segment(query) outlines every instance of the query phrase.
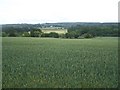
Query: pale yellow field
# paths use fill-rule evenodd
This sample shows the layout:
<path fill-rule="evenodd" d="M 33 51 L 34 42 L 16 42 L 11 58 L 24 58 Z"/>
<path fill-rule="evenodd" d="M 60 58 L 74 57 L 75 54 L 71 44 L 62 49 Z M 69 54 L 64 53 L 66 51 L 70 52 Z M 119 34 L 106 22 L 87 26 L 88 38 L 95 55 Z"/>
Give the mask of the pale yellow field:
<path fill-rule="evenodd" d="M 44 33 L 48 33 L 53 32 L 60 34 L 66 34 L 68 32 L 67 29 L 42 29 L 43 34 Z"/>

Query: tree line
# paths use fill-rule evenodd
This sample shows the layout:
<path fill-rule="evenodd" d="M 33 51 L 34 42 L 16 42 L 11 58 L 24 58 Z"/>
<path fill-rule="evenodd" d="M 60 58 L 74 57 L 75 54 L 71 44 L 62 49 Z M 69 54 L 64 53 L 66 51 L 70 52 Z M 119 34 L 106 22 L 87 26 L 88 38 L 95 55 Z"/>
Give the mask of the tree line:
<path fill-rule="evenodd" d="M 68 28 L 66 29 L 68 29 L 68 33 L 64 34 L 61 34 L 61 35 L 57 33 L 53 32 L 49 33 L 44 33 L 39 29 L 37 29 L 37 28 L 33 26 L 31 27 L 26 25 L 26 27 L 3 27 L 2 30 L 2 36 L 5 37 L 47 37 L 62 38 L 91 38 L 99 36 L 100 37 L 108 36 L 111 37 L 118 37 L 118 33 L 120 32 L 118 29 L 117 23 L 116 25 L 104 25 L 100 26 L 95 25 L 91 26 L 93 25 L 89 26 L 81 25 L 72 26 Z"/>

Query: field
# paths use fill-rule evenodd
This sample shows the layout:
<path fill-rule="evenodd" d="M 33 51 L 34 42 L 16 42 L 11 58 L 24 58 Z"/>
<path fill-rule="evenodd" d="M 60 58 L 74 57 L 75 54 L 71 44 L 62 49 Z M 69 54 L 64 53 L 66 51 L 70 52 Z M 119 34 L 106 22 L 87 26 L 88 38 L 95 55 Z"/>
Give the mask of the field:
<path fill-rule="evenodd" d="M 8 37 L 4 37 L 2 42 L 3 46 L 2 51 L 2 55 L 3 61 L 2 59 L 3 75 L 2 73 L 3 80 L 2 82 L 3 88 L 11 88 L 9 87 L 19 88 L 23 87 L 24 88 L 116 88 L 118 85 L 118 39 L 116 38 L 109 37 L 101 38 L 103 37 L 98 38 L 88 39 L 64 39 L 42 38 L 31 38 L 17 37 L 13 38 Z"/>
<path fill-rule="evenodd" d="M 67 29 L 51 29 L 47 28 L 49 29 L 41 29 L 43 33 L 47 33 L 54 32 L 60 34 L 66 34 L 67 33 Z"/>

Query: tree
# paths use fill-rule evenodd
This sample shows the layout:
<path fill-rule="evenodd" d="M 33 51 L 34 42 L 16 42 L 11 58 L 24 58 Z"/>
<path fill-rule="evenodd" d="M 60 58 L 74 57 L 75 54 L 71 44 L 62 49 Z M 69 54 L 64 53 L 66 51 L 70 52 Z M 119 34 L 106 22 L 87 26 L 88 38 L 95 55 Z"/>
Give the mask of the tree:
<path fill-rule="evenodd" d="M 50 32 L 52 33 L 49 33 L 49 37 L 59 38 L 59 34 L 54 32 Z"/>
<path fill-rule="evenodd" d="M 49 37 L 49 34 L 47 33 L 42 33 L 41 37 Z"/>
<path fill-rule="evenodd" d="M 26 32 L 25 32 L 21 35 L 24 37 L 30 37 L 30 33 Z"/>
<path fill-rule="evenodd" d="M 42 33 L 43 32 L 39 29 L 33 29 L 31 32 L 31 37 L 41 37 Z"/>
<path fill-rule="evenodd" d="M 66 37 L 65 34 L 60 34 L 59 37 L 61 38 L 65 38 Z"/>
<path fill-rule="evenodd" d="M 8 36 L 6 32 L 2 32 L 2 37 L 7 37 Z"/>
<path fill-rule="evenodd" d="M 8 34 L 9 37 L 17 37 L 18 36 L 18 32 L 15 30 L 10 30 Z"/>
<path fill-rule="evenodd" d="M 79 33 L 78 33 L 75 31 L 69 31 L 69 32 L 65 34 L 66 38 L 78 38 L 80 36 Z"/>
<path fill-rule="evenodd" d="M 88 33 L 86 33 L 81 36 L 84 38 L 93 38 L 93 35 Z"/>

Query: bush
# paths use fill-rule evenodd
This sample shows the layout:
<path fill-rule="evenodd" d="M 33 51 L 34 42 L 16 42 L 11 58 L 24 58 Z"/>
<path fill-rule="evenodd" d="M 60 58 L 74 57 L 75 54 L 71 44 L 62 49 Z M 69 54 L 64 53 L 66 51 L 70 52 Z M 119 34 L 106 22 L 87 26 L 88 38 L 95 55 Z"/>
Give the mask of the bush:
<path fill-rule="evenodd" d="M 7 33 L 3 32 L 2 33 L 2 37 L 7 37 L 8 36 Z"/>
<path fill-rule="evenodd" d="M 31 33 L 31 37 L 41 37 L 42 33 L 43 32 L 39 29 L 34 29 L 29 33 Z"/>
<path fill-rule="evenodd" d="M 66 39 L 67 38 L 78 38 L 79 37 L 79 33 L 78 33 L 74 31 L 71 31 L 65 34 Z"/>
<path fill-rule="evenodd" d="M 54 32 L 50 32 L 52 33 L 42 33 L 41 37 L 50 37 L 59 38 L 59 34 Z"/>
<path fill-rule="evenodd" d="M 94 36 L 92 34 L 86 33 L 81 36 L 84 38 L 93 38 Z"/>
<path fill-rule="evenodd" d="M 61 38 L 65 38 L 66 37 L 65 34 L 60 34 L 59 37 Z"/>
<path fill-rule="evenodd" d="M 59 38 L 59 34 L 54 32 L 50 32 L 52 33 L 49 33 L 49 37 Z"/>
<path fill-rule="evenodd" d="M 40 36 L 43 37 L 49 37 L 49 34 L 48 33 L 44 33 Z"/>
<path fill-rule="evenodd" d="M 14 32 L 12 32 L 7 35 L 10 37 L 17 37 L 18 35 L 18 33 Z"/>
<path fill-rule="evenodd" d="M 24 37 L 30 37 L 30 34 L 27 32 L 25 32 L 21 35 Z"/>

